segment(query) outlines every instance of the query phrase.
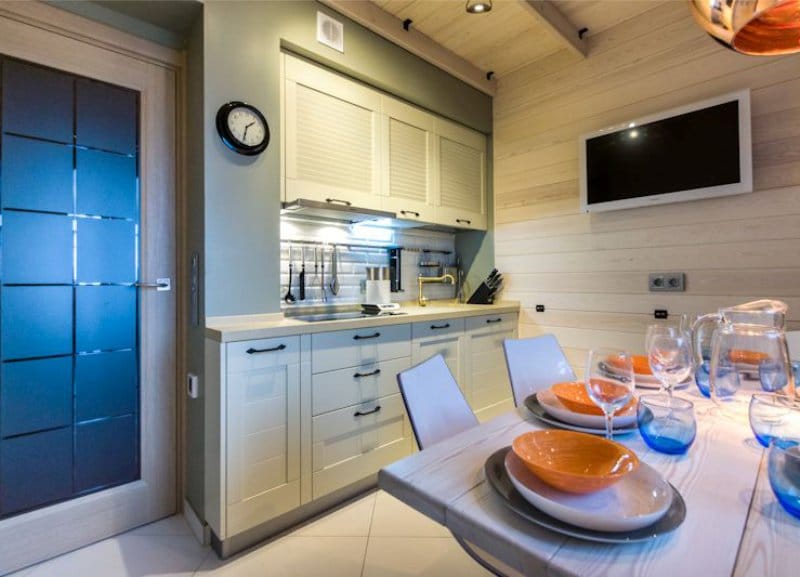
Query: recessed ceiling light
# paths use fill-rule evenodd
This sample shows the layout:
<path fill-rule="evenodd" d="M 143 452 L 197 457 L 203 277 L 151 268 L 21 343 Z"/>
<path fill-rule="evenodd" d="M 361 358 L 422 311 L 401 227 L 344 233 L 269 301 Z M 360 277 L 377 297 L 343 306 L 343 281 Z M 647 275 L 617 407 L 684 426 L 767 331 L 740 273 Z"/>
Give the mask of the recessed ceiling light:
<path fill-rule="evenodd" d="M 488 12 L 492 9 L 492 0 L 467 0 L 465 8 L 468 13 L 477 14 Z"/>

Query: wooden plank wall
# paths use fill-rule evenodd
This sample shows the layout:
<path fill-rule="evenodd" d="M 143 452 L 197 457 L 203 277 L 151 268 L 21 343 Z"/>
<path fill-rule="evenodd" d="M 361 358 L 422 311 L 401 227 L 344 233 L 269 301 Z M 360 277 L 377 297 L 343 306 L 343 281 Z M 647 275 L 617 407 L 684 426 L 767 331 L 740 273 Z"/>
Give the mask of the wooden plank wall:
<path fill-rule="evenodd" d="M 494 176 L 497 266 L 508 280 L 504 298 L 522 301 L 521 337 L 554 332 L 577 369 L 582 368 L 588 347 L 604 345 L 624 347 L 634 352 L 643 352 L 643 334 L 656 308 L 667 308 L 671 314 L 700 313 L 762 297 L 780 298 L 790 305 L 791 328 L 800 328 L 800 189 L 800 55 L 777 57 L 748 57 L 725 50 L 705 35 L 691 19 L 685 2 L 666 1 L 591 38 L 589 57 L 583 61 L 564 50 L 499 79 L 494 112 Z M 755 193 L 746 195 L 589 215 L 578 212 L 578 135 L 620 122 L 742 88 L 751 88 Z M 686 293 L 648 293 L 647 273 L 681 271 L 687 274 Z M 535 313 L 535 304 L 545 304 L 545 313 Z"/>

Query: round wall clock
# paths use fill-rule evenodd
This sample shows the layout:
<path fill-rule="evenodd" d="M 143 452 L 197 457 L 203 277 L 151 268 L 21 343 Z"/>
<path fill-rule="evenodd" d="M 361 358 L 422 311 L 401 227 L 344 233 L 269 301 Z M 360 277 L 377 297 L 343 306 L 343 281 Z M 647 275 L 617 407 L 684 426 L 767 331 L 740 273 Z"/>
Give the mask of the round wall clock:
<path fill-rule="evenodd" d="M 259 154 L 267 148 L 270 138 L 269 128 L 266 120 L 262 113 L 255 107 L 244 102 L 232 101 L 221 106 L 216 115 L 216 127 L 223 142 L 231 149 L 240 154 L 251 156 Z"/>

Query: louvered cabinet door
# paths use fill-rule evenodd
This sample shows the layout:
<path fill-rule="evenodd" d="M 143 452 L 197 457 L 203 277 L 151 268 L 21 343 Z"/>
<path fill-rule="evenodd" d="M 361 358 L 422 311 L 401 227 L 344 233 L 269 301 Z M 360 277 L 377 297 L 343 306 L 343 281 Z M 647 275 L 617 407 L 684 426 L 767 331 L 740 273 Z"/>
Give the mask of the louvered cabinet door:
<path fill-rule="evenodd" d="M 438 196 L 436 204 L 435 221 L 440 224 L 459 228 L 485 230 L 487 226 L 486 171 L 486 137 L 480 133 L 449 122 L 437 119 L 435 125 L 437 148 L 437 168 Z"/>
<path fill-rule="evenodd" d="M 433 137 L 434 117 L 430 114 L 388 97 L 383 97 L 382 109 L 383 129 L 383 189 L 382 209 L 397 213 L 398 218 L 411 221 L 434 222 L 434 204 Z"/>
<path fill-rule="evenodd" d="M 285 139 L 284 143 L 285 173 L 285 201 L 301 198 L 331 203 L 350 203 L 354 206 L 377 208 L 379 204 L 380 176 L 380 94 L 334 73 L 285 54 Z"/>

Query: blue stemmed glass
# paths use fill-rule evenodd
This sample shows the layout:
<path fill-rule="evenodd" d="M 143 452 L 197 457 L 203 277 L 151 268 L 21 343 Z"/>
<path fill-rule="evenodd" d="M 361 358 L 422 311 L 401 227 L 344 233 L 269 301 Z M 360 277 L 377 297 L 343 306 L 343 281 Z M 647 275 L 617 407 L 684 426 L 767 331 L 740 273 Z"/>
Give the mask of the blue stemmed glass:
<path fill-rule="evenodd" d="M 771 487 L 781 505 L 789 514 L 800 519 L 800 438 L 776 438 L 771 441 L 768 456 L 768 474 Z"/>
<path fill-rule="evenodd" d="M 637 419 L 639 430 L 646 444 L 656 451 L 668 454 L 681 454 L 686 453 L 696 437 L 696 425 L 693 403 L 684 399 L 660 394 L 658 395 L 644 395 L 640 397 L 638 402 Z"/>

